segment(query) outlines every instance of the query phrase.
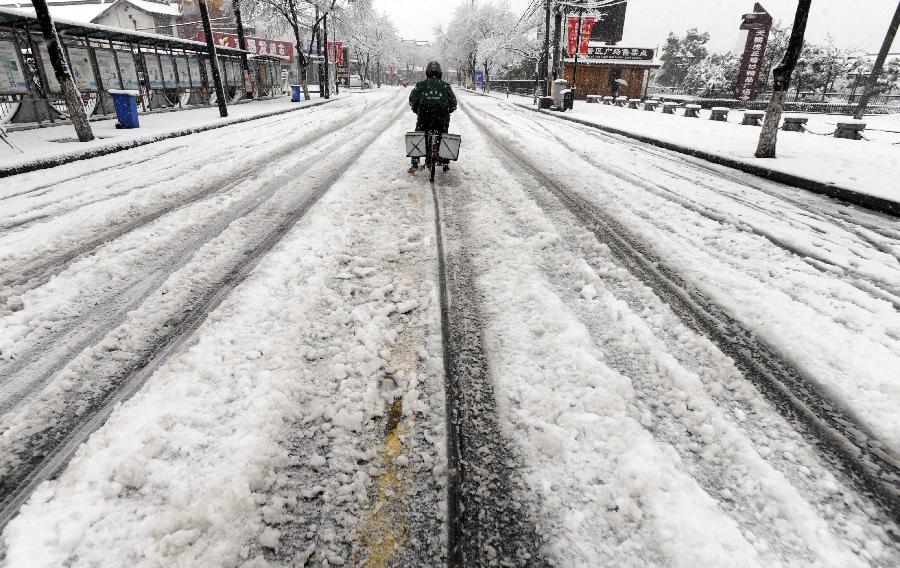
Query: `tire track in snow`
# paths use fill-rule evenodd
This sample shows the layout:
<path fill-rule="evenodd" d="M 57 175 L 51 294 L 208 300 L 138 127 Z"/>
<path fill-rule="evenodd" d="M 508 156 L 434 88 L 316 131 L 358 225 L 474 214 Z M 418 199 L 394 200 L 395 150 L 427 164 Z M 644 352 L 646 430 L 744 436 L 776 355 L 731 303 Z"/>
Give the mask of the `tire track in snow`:
<path fill-rule="evenodd" d="M 813 564 L 827 554 L 821 546 L 811 547 L 809 526 L 832 531 L 848 549 L 861 549 L 874 534 L 886 547 L 879 559 L 891 563 L 896 555 L 891 549 L 890 535 L 900 534 L 897 525 L 864 497 L 858 497 L 833 463 L 821 463 L 815 450 L 800 442 L 801 434 L 774 409 L 753 404 L 755 388 L 711 345 L 685 338 L 692 335 L 669 309 L 626 270 L 618 268 L 587 228 L 583 228 L 555 196 L 540 189 L 534 178 L 499 160 L 494 174 L 521 187 L 529 202 L 528 206 L 504 195 L 503 189 L 481 191 L 474 200 L 508 212 L 517 226 L 513 236 L 526 243 L 548 233 L 547 223 L 531 207 L 542 210 L 561 238 L 548 237 L 524 254 L 535 254 L 534 267 L 542 272 L 558 298 L 567 304 L 604 354 L 604 364 L 629 380 L 634 392 L 635 416 L 660 444 L 677 452 L 693 479 L 754 542 L 768 542 L 767 553 L 777 553 L 776 562 Z M 578 283 L 583 277 L 600 291 L 600 299 L 582 296 Z M 805 500 L 798 506 L 791 488 Z M 857 527 L 871 527 L 861 537 Z M 618 302 L 625 302 L 629 309 L 623 311 Z M 748 473 L 756 482 L 747 484 Z M 575 266 L 583 262 L 583 274 Z"/>
<path fill-rule="evenodd" d="M 671 164 L 675 167 L 705 173 L 710 176 L 727 180 L 742 188 L 747 188 L 788 203 L 797 209 L 793 213 L 816 220 L 834 224 L 854 233 L 873 247 L 900 260 L 900 255 L 882 242 L 859 230 L 863 229 L 884 238 L 896 241 L 900 238 L 900 233 L 884 228 L 882 221 L 892 217 L 819 194 L 799 193 L 789 186 L 783 186 L 785 190 L 780 192 L 773 189 L 782 185 L 775 182 L 763 181 L 752 175 L 735 171 L 731 168 L 710 163 L 700 158 L 677 154 L 628 138 L 577 123 L 559 120 L 545 114 L 539 114 L 544 121 L 576 130 L 584 134 L 619 146 L 624 145 L 635 151 L 654 158 L 653 166 L 663 172 L 696 184 L 697 180 L 659 164 L 660 160 Z M 777 216 L 784 212 L 766 208 L 763 204 L 748 200 L 739 193 L 722 194 L 722 188 L 699 184 L 714 192 L 728 197 L 767 214 Z M 516 105 L 501 102 L 500 105 L 513 111 L 520 116 L 526 116 L 529 123 L 533 122 L 535 114 Z"/>
<path fill-rule="evenodd" d="M 4 277 L 0 282 L 0 300 L 23 293 L 44 284 L 53 276 L 62 271 L 78 258 L 92 253 L 102 246 L 128 233 L 143 227 L 164 216 L 216 194 L 227 192 L 257 175 L 257 169 L 289 156 L 304 147 L 319 141 L 323 130 L 316 130 L 296 138 L 291 138 L 279 145 L 278 149 L 241 165 L 241 173 L 227 172 L 204 182 L 198 190 L 184 199 L 167 202 L 161 202 L 159 206 L 132 220 L 113 226 L 112 230 L 105 231 L 78 243 L 74 248 L 47 253 L 43 252 L 33 261 L 5 268 Z M 324 132 L 342 129 L 355 123 L 366 111 L 365 106 L 361 111 L 341 120 L 335 125 L 330 125 Z"/>
<path fill-rule="evenodd" d="M 732 224 L 736 229 L 757 235 L 793 255 L 818 271 L 834 275 L 838 270 L 846 282 L 875 299 L 891 303 L 895 309 L 900 310 L 900 287 L 884 281 L 875 280 L 869 275 L 861 274 L 851 266 L 840 266 L 809 247 L 799 248 L 773 231 L 729 214 L 724 214 L 639 175 L 631 174 L 619 164 L 614 166 L 596 158 L 548 128 L 543 123 L 558 123 L 545 115 L 540 115 L 544 120 L 529 120 L 529 125 L 538 135 L 549 136 L 593 167 L 611 176 L 621 179 L 654 195 L 673 202 L 715 222 Z M 725 197 L 754 210 L 777 217 L 783 214 L 768 209 L 745 196 L 733 194 L 702 181 L 660 166 L 655 162 L 665 158 L 681 167 L 690 169 L 692 162 L 677 162 L 675 158 L 649 150 L 644 153 L 652 157 L 650 162 L 653 167 L 685 182 L 702 187 L 719 196 Z M 899 260 L 896 253 L 883 243 L 846 227 L 847 223 L 838 221 L 838 225 L 854 234 L 869 245 Z M 587 135 L 609 142 L 620 142 L 614 135 L 572 123 L 580 131 Z M 733 177 L 722 175 L 727 179 L 741 187 L 747 187 L 781 199 L 784 198 Z M 505 124 L 509 123 L 493 113 L 479 109 L 481 113 Z M 638 143 L 629 140 L 629 148 L 641 151 L 646 150 Z M 822 213 L 826 222 L 836 222 L 836 218 L 826 213 Z M 699 167 L 694 169 L 715 175 L 714 171 Z M 800 214 L 819 222 L 823 221 L 801 211 Z M 806 223 L 807 230 L 818 231 L 817 227 Z M 517 113 L 526 112 L 520 108 L 516 108 Z M 568 122 L 561 126 L 568 128 Z"/>
<path fill-rule="evenodd" d="M 900 467 L 897 456 L 855 418 L 852 412 L 833 401 L 821 392 L 796 369 L 695 288 L 687 285 L 676 272 L 657 259 L 650 250 L 626 229 L 593 204 L 563 186 L 546 174 L 528 158 L 504 143 L 502 138 L 464 104 L 462 109 L 483 134 L 492 141 L 497 152 L 519 167 L 557 197 L 574 216 L 603 242 L 632 274 L 651 288 L 690 328 L 707 337 L 724 353 L 733 359 L 738 367 L 788 420 L 802 425 L 810 440 L 829 460 L 840 464 L 848 476 L 858 484 L 861 492 L 870 496 L 893 518 L 900 516 Z"/>
<path fill-rule="evenodd" d="M 534 507 L 526 498 L 527 492 L 516 457 L 501 432 L 487 359 L 483 345 L 482 319 L 474 273 L 467 250 L 466 223 L 455 200 L 464 199 L 462 186 L 442 183 L 440 178 L 432 187 L 439 258 L 439 277 L 447 405 L 448 505 L 448 566 L 455 568 L 475 566 L 550 566 L 542 554 L 543 542 L 535 523 Z"/>
<path fill-rule="evenodd" d="M 134 394 L 159 365 L 189 340 L 192 333 L 235 287 L 239 285 L 260 261 L 344 173 L 344 166 L 355 161 L 364 150 L 382 131 L 376 129 L 356 138 L 350 148 L 331 157 L 323 163 L 324 175 L 313 184 L 312 190 L 301 197 L 281 216 L 273 218 L 271 228 L 261 239 L 249 244 L 238 256 L 236 263 L 226 266 L 205 289 L 191 290 L 190 302 L 171 314 L 152 342 L 109 370 L 100 378 L 110 385 L 91 400 L 82 400 L 82 405 L 69 404 L 55 422 L 46 429 L 29 437 L 25 445 L 19 446 L 24 461 L 0 469 L 0 531 L 40 483 L 55 476 L 65 465 L 83 441 L 102 425 L 117 404 Z M 395 104 L 388 122 L 393 121 L 405 109 Z M 102 357 L 94 363 L 99 368 L 110 358 Z M 89 373 L 79 378 L 88 382 L 91 378 Z M 285 180 L 286 185 L 294 180 Z"/>
<path fill-rule="evenodd" d="M 170 154 L 184 149 L 188 145 L 182 144 L 160 150 L 153 148 L 150 156 L 142 159 L 135 159 L 90 171 L 87 175 L 75 175 L 56 182 L 52 182 L 6 197 L 0 197 L 0 201 L 16 196 L 28 195 L 30 199 L 51 193 L 61 185 L 76 181 L 83 189 L 46 203 L 37 204 L 30 209 L 20 211 L 6 220 L 0 220 L 0 234 L 8 234 L 14 230 L 20 230 L 34 223 L 45 219 L 58 217 L 86 206 L 105 201 L 149 187 L 156 186 L 175 180 L 185 172 L 200 166 L 214 158 L 217 162 L 226 162 L 273 141 L 273 137 L 270 131 L 254 137 L 241 137 L 240 142 L 229 147 L 227 137 L 225 144 L 211 145 L 197 150 L 195 144 L 190 153 L 174 166 L 166 163 L 171 161 L 165 158 Z M 169 173 L 158 178 L 151 178 L 134 185 L 128 184 L 122 190 L 98 195 L 63 209 L 61 205 L 82 195 L 96 190 L 96 184 L 103 181 L 92 178 L 135 167 L 141 165 L 141 172 L 155 169 L 152 174 Z M 252 128 L 242 129 L 242 134 L 289 121 L 295 122 L 294 129 L 303 128 L 323 111 L 334 112 L 348 105 L 318 105 L 299 116 L 279 116 L 279 120 L 264 121 L 266 124 L 254 124 Z M 113 156 L 97 158 L 102 161 L 112 161 L 117 159 Z M 127 171 L 121 175 L 127 179 Z M 155 163 L 163 158 L 161 165 Z M 48 172 L 43 170 L 42 175 L 46 176 Z M 216 137 L 221 137 L 221 133 L 216 133 Z"/>

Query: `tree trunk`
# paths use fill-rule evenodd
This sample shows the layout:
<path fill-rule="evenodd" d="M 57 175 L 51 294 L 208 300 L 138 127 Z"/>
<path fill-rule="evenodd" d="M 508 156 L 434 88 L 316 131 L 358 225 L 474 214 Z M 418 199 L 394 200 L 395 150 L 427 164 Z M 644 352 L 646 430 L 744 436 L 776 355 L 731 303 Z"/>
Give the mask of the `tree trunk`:
<path fill-rule="evenodd" d="M 235 19 L 238 44 L 239 49 L 246 51 L 247 49 L 242 20 L 240 4 L 240 0 L 232 0 L 233 12 Z M 252 98 L 252 81 L 250 75 L 250 71 L 247 53 L 242 53 L 240 58 L 245 92 L 244 98 Z M 247 89 L 249 85 L 251 88 L 249 93 Z"/>
<path fill-rule="evenodd" d="M 550 19 L 551 14 L 550 5 L 550 0 L 545 0 L 545 11 L 544 34 L 542 51 L 542 55 L 539 63 L 538 80 L 544 80 L 543 96 L 549 95 L 550 73 L 549 65 L 550 33 Z"/>
<path fill-rule="evenodd" d="M 554 15 L 554 26 L 552 46 L 552 79 L 556 80 L 559 76 L 560 60 L 560 47 L 562 20 L 562 15 L 558 8 Z M 550 92 L 550 88 L 548 84 L 547 92 L 548 96 Z"/>
<path fill-rule="evenodd" d="M 856 120 L 862 119 L 869 101 L 873 95 L 886 58 L 895 37 L 900 26 L 900 1 L 898 5 L 888 30 L 881 48 L 874 64 L 871 74 L 861 97 L 854 116 Z"/>
<path fill-rule="evenodd" d="M 215 45 L 213 38 L 206 0 L 199 0 L 199 8 L 201 17 L 203 24 L 205 37 L 210 60 L 210 67 L 214 84 L 220 116 L 224 119 L 228 114 L 224 91 L 219 70 L 218 61 Z"/>
<path fill-rule="evenodd" d="M 758 158 L 776 158 L 777 134 L 786 95 L 790 85 L 791 76 L 798 60 L 803 46 L 803 41 L 810 8 L 811 0 L 799 0 L 795 16 L 794 23 L 787 50 L 782 60 L 773 72 L 773 91 L 771 99 L 768 105 L 755 156 Z"/>
<path fill-rule="evenodd" d="M 85 111 L 83 101 L 66 62 L 55 26 L 49 12 L 46 0 L 33 0 L 33 6 L 40 24 L 42 35 L 47 47 L 54 73 L 61 88 L 70 118 L 76 131 L 79 141 L 88 142 L 94 139 L 91 126 Z"/>
<path fill-rule="evenodd" d="M 330 79 L 328 45 L 327 14 L 328 13 L 322 15 L 323 37 L 324 59 L 324 64 L 325 76 L 324 80 L 325 90 L 325 97 L 326 99 L 330 98 Z"/>

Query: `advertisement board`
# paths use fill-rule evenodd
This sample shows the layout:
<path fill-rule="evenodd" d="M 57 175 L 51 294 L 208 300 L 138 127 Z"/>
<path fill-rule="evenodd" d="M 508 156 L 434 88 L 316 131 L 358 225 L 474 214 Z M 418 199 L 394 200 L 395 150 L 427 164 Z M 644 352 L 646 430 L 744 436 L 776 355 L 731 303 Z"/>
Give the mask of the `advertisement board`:
<path fill-rule="evenodd" d="M 184 56 L 177 56 L 175 59 L 178 78 L 178 86 L 184 88 L 190 88 L 191 82 L 190 72 L 188 68 L 188 59 Z"/>
<path fill-rule="evenodd" d="M 55 72 L 52 66 L 48 51 L 46 44 L 40 44 L 39 49 L 42 65 L 43 66 L 48 84 L 46 89 L 51 93 L 61 93 L 61 87 L 55 75 Z"/>
<path fill-rule="evenodd" d="M 27 85 L 25 75 L 19 60 L 16 45 L 12 42 L 2 41 L 0 44 L 0 94 L 23 94 L 27 93 Z"/>
<path fill-rule="evenodd" d="M 206 79 L 206 84 L 207 88 L 211 90 L 214 89 L 214 81 L 213 79 L 211 62 L 209 58 L 204 57 L 204 67 Z"/>
<path fill-rule="evenodd" d="M 83 92 L 96 92 L 98 87 L 92 64 L 91 63 L 89 50 L 87 48 L 73 47 L 69 47 L 68 50 L 71 71 L 76 84 L 79 90 Z"/>
<path fill-rule="evenodd" d="M 227 60 L 228 70 L 227 69 L 228 77 L 228 85 L 237 87 L 242 85 L 242 76 L 240 64 L 237 60 L 231 59 Z"/>
<path fill-rule="evenodd" d="M 200 68 L 200 61 L 198 56 L 190 56 L 188 62 L 191 80 L 193 87 L 196 88 L 201 87 L 203 84 Z"/>
<path fill-rule="evenodd" d="M 587 51 L 587 59 L 610 60 L 643 61 L 653 61 L 655 50 L 651 48 L 636 48 L 605 46 L 590 46 Z"/>
<path fill-rule="evenodd" d="M 135 90 L 140 90 L 140 85 L 133 54 L 131 52 L 119 51 L 117 54 L 119 69 L 124 89 Z"/>
<path fill-rule="evenodd" d="M 111 50 L 94 50 L 98 68 L 98 74 L 103 88 L 108 89 L 120 89 L 121 87 L 119 79 L 119 75 L 114 54 Z"/>
<path fill-rule="evenodd" d="M 162 77 L 166 87 L 169 88 L 175 88 L 178 83 L 172 55 L 163 54 L 159 56 L 160 65 L 162 70 Z"/>
<path fill-rule="evenodd" d="M 148 54 L 144 54 L 144 61 L 147 74 L 147 81 L 151 89 L 163 88 L 164 86 L 163 74 L 160 66 L 158 57 L 154 54 L 146 53 Z"/>

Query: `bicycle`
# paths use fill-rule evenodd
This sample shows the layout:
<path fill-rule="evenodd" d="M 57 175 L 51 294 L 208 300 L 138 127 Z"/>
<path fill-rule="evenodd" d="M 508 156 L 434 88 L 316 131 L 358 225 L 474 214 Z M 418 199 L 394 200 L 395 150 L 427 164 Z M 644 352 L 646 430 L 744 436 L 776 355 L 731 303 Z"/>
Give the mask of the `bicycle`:
<path fill-rule="evenodd" d="M 450 160 L 457 160 L 461 141 L 458 135 L 443 133 L 439 130 L 434 129 L 424 132 L 406 132 L 407 157 L 417 158 L 425 157 L 425 166 L 429 169 L 430 177 L 430 182 L 434 182 L 437 163 L 441 163 L 447 172 Z"/>

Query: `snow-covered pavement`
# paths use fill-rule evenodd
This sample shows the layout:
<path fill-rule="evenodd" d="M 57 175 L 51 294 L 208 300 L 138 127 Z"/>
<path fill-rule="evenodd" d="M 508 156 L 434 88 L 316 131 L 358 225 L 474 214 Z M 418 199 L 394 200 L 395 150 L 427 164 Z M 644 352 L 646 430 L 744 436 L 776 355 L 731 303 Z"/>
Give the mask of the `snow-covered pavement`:
<path fill-rule="evenodd" d="M 432 189 L 423 174 L 405 174 L 402 134 L 413 125 L 403 90 L 387 88 L 308 110 L 236 125 L 5 180 L 0 190 L 0 479 L 5 518 L 0 566 L 440 565 L 673 566 L 891 566 L 900 562 L 897 491 L 900 432 L 900 221 L 540 114 L 489 97 L 463 96 L 450 130 L 463 135 L 462 159 L 433 186 L 442 213 L 438 237 Z"/>

